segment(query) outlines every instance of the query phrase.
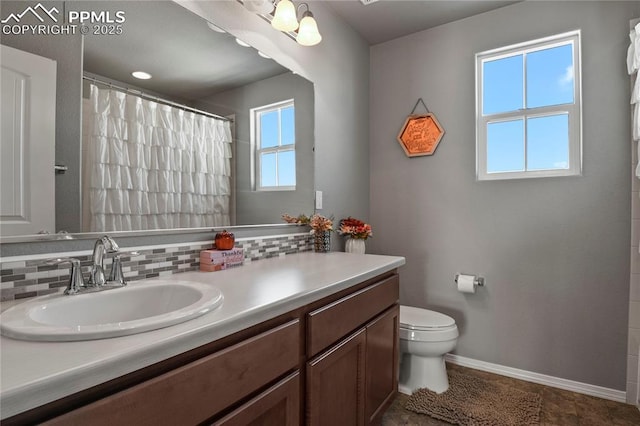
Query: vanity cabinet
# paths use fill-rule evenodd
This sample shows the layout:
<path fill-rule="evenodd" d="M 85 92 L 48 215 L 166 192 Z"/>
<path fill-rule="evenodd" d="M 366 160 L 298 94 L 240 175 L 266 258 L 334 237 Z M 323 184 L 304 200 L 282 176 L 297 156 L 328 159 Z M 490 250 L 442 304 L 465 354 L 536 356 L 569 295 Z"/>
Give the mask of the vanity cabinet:
<path fill-rule="evenodd" d="M 384 409 L 391 401 L 397 389 L 397 372 L 399 344 L 398 333 L 399 308 L 398 303 L 398 279 L 394 276 L 341 299 L 308 314 L 308 354 L 323 351 L 306 363 L 307 384 L 306 390 L 307 410 L 307 424 L 311 426 L 322 425 L 369 425 L 379 420 Z"/>
<path fill-rule="evenodd" d="M 397 392 L 399 293 L 398 274 L 393 270 L 218 340 L 113 380 L 4 420 L 2 425 L 25 424 L 74 425 L 184 425 L 205 424 L 225 426 L 246 425 L 278 426 L 313 425 L 365 425 L 377 423 Z"/>

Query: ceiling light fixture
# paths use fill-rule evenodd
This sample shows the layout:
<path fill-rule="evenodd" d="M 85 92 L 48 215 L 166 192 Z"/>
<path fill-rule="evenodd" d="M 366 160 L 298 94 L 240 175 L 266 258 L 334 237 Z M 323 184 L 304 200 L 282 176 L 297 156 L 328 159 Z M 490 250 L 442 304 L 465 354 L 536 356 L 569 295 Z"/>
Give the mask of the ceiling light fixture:
<path fill-rule="evenodd" d="M 301 6 L 306 6 L 307 10 L 303 14 L 299 26 L 297 38 L 298 43 L 304 46 L 312 46 L 318 44 L 323 39 L 318 29 L 317 24 L 309 8 L 308 4 L 302 3 L 298 8 L 299 10 Z"/>
<path fill-rule="evenodd" d="M 276 29 L 285 32 L 298 31 L 296 39 L 298 43 L 304 46 L 312 46 L 318 44 L 322 39 L 316 22 L 307 3 L 301 3 L 297 9 L 298 14 L 302 6 L 306 7 L 306 11 L 302 12 L 302 17 L 300 23 L 298 24 L 296 9 L 294 4 L 289 0 L 280 0 L 277 4 L 275 14 L 271 22 L 272 26 Z"/>
<path fill-rule="evenodd" d="M 216 25 L 212 23 L 207 21 L 207 26 L 212 30 L 219 33 L 225 33 L 227 32 Z"/>
<path fill-rule="evenodd" d="M 244 47 L 251 47 L 250 45 L 242 40 L 238 39 L 240 38 L 235 38 L 236 43 L 241 46 Z"/>
<path fill-rule="evenodd" d="M 289 0 L 280 0 L 277 4 L 275 14 L 273 19 L 271 23 L 274 28 L 280 31 L 287 32 L 294 31 L 298 28 L 298 24 L 295 7 L 293 3 Z"/>
<path fill-rule="evenodd" d="M 152 78 L 151 74 L 141 71 L 136 71 L 131 73 L 132 76 L 138 79 L 147 80 Z"/>
<path fill-rule="evenodd" d="M 246 9 L 252 12 L 260 14 L 269 14 L 273 11 L 274 7 L 273 0 L 243 0 L 243 4 Z"/>

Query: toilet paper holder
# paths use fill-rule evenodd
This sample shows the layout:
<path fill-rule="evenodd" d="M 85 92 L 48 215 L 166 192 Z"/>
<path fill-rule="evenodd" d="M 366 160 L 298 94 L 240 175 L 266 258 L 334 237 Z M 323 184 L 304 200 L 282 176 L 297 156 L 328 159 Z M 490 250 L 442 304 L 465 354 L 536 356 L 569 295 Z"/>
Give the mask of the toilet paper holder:
<path fill-rule="evenodd" d="M 479 286 L 484 286 L 484 283 L 485 281 L 483 277 L 475 276 L 474 277 L 474 285 Z M 457 284 L 458 283 L 458 279 L 460 275 L 466 275 L 464 274 L 455 274 L 454 282 Z"/>

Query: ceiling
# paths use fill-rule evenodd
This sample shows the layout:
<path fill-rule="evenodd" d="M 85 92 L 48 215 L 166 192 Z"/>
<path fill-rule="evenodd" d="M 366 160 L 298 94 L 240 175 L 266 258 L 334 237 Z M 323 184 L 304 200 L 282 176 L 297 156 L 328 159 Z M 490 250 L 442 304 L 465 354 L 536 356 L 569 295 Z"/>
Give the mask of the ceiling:
<path fill-rule="evenodd" d="M 178 100 L 195 100 L 287 72 L 289 71 L 273 60 L 260 57 L 255 49 L 239 46 L 230 34 L 216 32 L 209 28 L 206 21 L 178 4 L 168 1 L 106 1 L 69 1 L 69 8 L 74 10 L 125 11 L 126 20 L 122 25 L 122 35 L 86 35 L 84 39 L 84 70 L 90 73 Z M 136 80 L 130 73 L 137 70 L 148 72 L 154 77 L 149 80 Z"/>
<path fill-rule="evenodd" d="M 85 38 L 84 65 L 87 72 L 178 100 L 195 100 L 289 71 L 274 61 L 260 57 L 254 49 L 237 46 L 233 36 L 212 31 L 204 20 L 174 2 L 166 1 L 69 1 L 69 9 L 110 11 L 125 10 L 126 16 L 122 34 L 109 36 L 88 34 Z M 380 43 L 432 27 L 498 8 L 516 2 L 480 0 L 472 1 L 451 0 L 445 1 L 419 0 L 380 0 L 365 6 L 358 0 L 311 0 L 323 3 L 356 30 L 371 45 Z M 129 74 L 137 69 L 153 74 L 153 79 L 144 81 L 135 79 Z M 297 6 L 303 0 L 294 0 Z"/>
<path fill-rule="evenodd" d="M 446 1 L 424 0 L 381 0 L 364 5 L 358 0 L 323 0 L 324 3 L 352 27 L 371 45 L 384 42 L 430 28 L 496 9 L 511 4 L 519 1 L 498 1 L 480 0 L 470 1 L 450 0 Z M 322 24 L 318 22 L 320 29 Z"/>

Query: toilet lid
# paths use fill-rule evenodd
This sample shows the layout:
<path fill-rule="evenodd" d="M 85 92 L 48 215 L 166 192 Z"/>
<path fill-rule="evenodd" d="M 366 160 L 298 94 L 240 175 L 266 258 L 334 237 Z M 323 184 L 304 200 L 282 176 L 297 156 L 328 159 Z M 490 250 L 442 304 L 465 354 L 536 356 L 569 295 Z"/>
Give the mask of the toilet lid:
<path fill-rule="evenodd" d="M 437 329 L 455 326 L 455 320 L 447 315 L 437 312 L 425 309 L 406 306 L 400 306 L 400 327 L 415 330 Z"/>

